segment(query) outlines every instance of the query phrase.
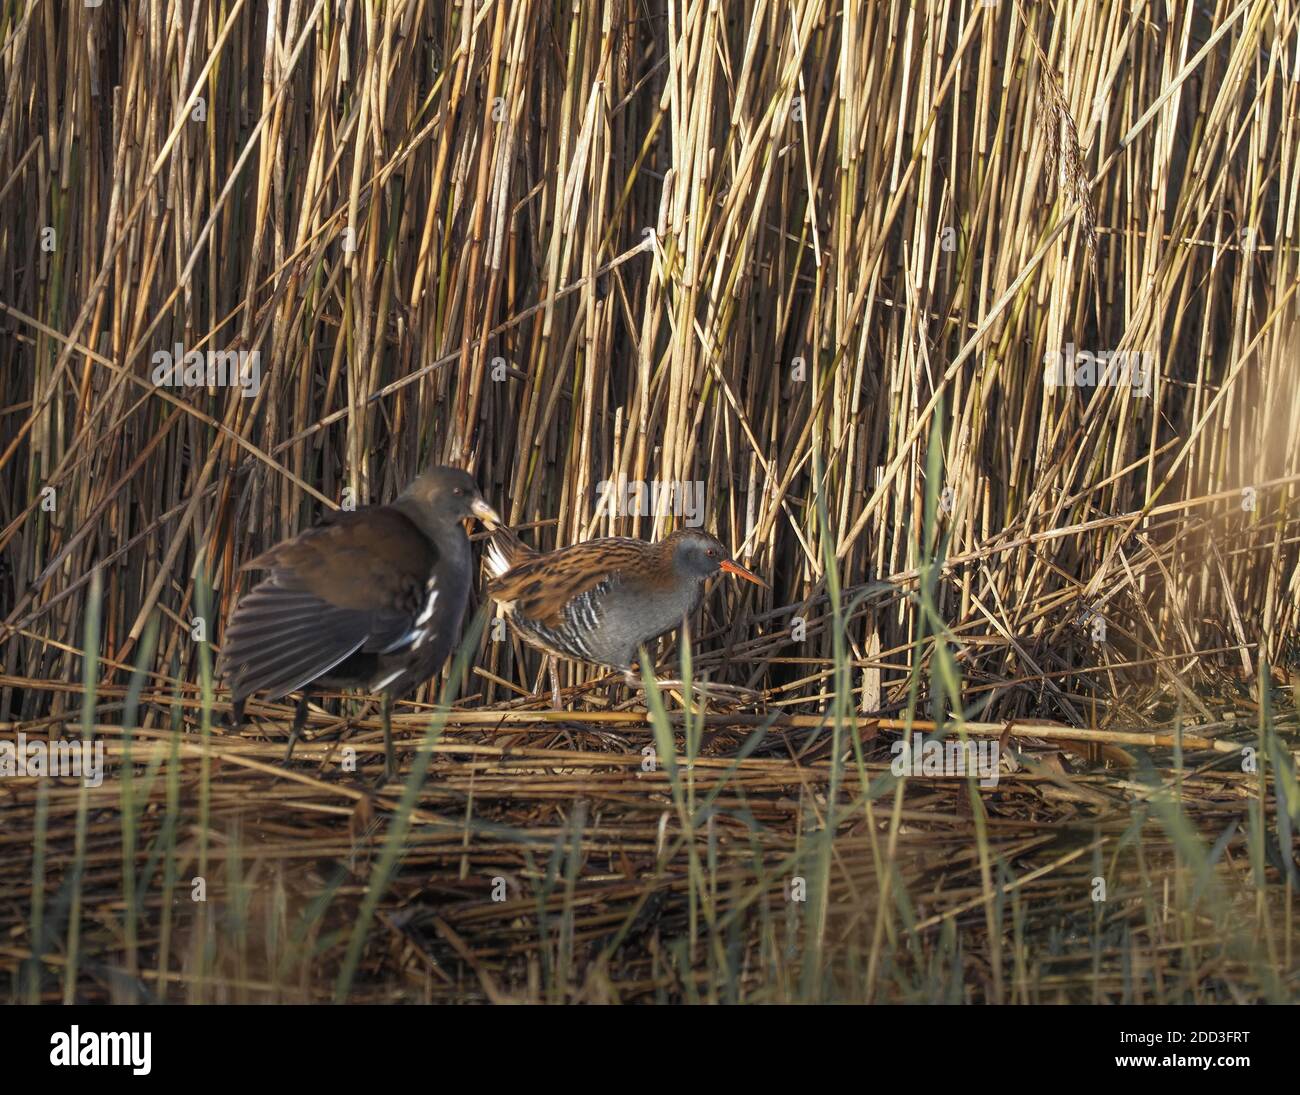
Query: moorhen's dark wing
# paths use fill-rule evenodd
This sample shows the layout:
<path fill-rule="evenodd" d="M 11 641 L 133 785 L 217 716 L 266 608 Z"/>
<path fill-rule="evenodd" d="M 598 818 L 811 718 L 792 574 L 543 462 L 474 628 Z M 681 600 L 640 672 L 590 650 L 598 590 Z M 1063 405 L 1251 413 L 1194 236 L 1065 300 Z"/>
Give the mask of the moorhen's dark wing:
<path fill-rule="evenodd" d="M 386 506 L 339 514 L 329 524 L 314 528 L 250 561 L 243 569 L 266 569 L 270 574 L 241 600 L 225 633 L 221 662 L 235 700 L 263 691 L 272 700 L 307 685 L 359 650 L 385 653 L 420 639 L 438 594 L 431 577 L 437 558 L 436 548 L 403 514 Z"/>

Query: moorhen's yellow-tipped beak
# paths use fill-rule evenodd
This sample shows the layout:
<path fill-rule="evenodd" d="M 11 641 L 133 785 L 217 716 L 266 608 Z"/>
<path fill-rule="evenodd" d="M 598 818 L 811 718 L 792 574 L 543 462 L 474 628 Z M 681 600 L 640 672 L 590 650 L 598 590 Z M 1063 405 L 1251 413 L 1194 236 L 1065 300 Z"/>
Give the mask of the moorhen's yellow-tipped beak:
<path fill-rule="evenodd" d="M 756 584 L 765 589 L 770 588 L 764 581 L 748 570 L 731 560 L 723 560 L 720 565 L 720 569 L 726 572 Z"/>
<path fill-rule="evenodd" d="M 471 503 L 470 508 L 472 513 L 491 531 L 504 523 L 498 513 L 482 498 L 478 498 Z"/>

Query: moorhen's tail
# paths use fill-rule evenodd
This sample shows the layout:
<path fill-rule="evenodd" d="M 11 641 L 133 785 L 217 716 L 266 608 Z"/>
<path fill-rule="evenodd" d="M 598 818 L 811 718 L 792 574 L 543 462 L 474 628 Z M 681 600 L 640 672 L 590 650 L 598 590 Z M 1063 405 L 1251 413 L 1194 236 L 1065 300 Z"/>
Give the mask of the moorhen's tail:
<path fill-rule="evenodd" d="M 500 525 L 490 533 L 484 555 L 484 561 L 489 577 L 493 579 L 499 578 L 510 570 L 536 556 L 537 552 L 523 544 L 513 530 L 504 525 Z"/>

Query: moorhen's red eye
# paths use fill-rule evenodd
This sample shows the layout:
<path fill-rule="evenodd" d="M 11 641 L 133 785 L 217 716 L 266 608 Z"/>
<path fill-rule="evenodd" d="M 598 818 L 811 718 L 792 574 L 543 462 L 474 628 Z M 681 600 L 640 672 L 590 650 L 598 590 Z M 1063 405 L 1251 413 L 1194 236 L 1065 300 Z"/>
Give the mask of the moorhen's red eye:
<path fill-rule="evenodd" d="M 710 557 L 716 557 L 716 550 L 709 548 L 711 549 L 707 549 L 707 555 Z"/>

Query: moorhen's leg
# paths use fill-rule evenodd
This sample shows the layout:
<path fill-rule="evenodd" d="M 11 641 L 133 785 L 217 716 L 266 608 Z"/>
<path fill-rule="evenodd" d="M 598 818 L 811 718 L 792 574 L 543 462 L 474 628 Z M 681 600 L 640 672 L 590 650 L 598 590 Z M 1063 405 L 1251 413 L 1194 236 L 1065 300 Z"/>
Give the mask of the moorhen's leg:
<path fill-rule="evenodd" d="M 382 699 L 382 714 L 385 754 L 385 776 L 391 780 L 397 776 L 397 768 L 391 729 L 391 711 L 392 697 L 388 691 L 384 691 Z"/>
<path fill-rule="evenodd" d="M 288 764 L 291 760 L 296 742 L 308 718 L 309 692 L 304 689 L 297 704 L 283 764 Z"/>

